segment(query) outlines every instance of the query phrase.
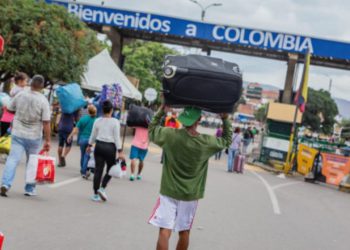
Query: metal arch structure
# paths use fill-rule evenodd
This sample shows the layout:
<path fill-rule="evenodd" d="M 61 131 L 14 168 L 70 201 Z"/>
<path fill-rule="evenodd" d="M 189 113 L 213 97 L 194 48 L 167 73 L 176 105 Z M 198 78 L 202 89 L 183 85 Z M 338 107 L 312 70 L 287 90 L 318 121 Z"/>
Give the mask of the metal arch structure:
<path fill-rule="evenodd" d="M 349 70 L 350 68 L 350 43 L 317 38 L 295 34 L 269 31 L 218 24 L 207 23 L 135 11 L 108 8 L 81 3 L 75 1 L 53 0 L 46 0 L 47 3 L 63 5 L 71 13 L 76 15 L 83 21 L 94 27 L 108 26 L 115 27 L 124 38 L 135 38 L 200 48 L 241 54 L 246 55 L 286 61 L 289 59 L 289 54 L 298 54 L 298 62 L 302 62 L 305 52 L 309 49 L 312 55 L 311 61 L 313 65 Z"/>
<path fill-rule="evenodd" d="M 350 42 L 337 41 L 301 35 L 257 29 L 210 23 L 178 18 L 143 12 L 110 8 L 69 0 L 44 0 L 49 4 L 57 4 L 66 8 L 68 12 L 75 15 L 94 29 L 106 33 L 112 42 L 112 58 L 120 65 L 123 58 L 121 52 L 124 39 L 134 38 L 199 48 L 205 51 L 213 50 L 277 60 L 286 61 L 288 65 L 282 102 L 291 104 L 292 100 L 294 77 L 297 63 L 302 63 L 307 52 L 311 52 L 311 64 L 313 65 L 345 70 L 350 70 Z"/>

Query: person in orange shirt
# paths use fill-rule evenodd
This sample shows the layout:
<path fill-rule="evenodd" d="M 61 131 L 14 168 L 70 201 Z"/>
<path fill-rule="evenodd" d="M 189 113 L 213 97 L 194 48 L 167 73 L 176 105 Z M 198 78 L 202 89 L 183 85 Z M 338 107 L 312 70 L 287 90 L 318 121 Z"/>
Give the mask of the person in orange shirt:
<path fill-rule="evenodd" d="M 178 120 L 177 117 L 177 113 L 174 111 L 171 112 L 173 113 L 169 116 L 166 116 L 165 119 L 164 123 L 164 127 L 167 127 L 177 129 L 181 128 L 181 124 Z M 161 159 L 161 165 L 163 162 L 164 152 L 162 152 Z"/>
<path fill-rule="evenodd" d="M 177 113 L 174 111 L 173 111 L 171 116 L 167 116 L 165 119 L 165 123 L 164 126 L 167 127 L 178 129 L 181 127 L 181 123 L 178 121 L 177 117 Z"/>

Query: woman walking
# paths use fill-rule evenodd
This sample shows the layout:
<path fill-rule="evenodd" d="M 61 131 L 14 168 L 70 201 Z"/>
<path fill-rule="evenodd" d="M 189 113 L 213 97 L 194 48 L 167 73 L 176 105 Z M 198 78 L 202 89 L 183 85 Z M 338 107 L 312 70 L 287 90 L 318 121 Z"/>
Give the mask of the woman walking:
<path fill-rule="evenodd" d="M 233 172 L 233 168 L 234 158 L 236 154 L 239 151 L 242 139 L 240 133 L 240 128 L 238 127 L 236 128 L 235 129 L 232 138 L 232 143 L 228 151 L 229 151 L 228 156 L 228 172 Z"/>
<path fill-rule="evenodd" d="M 73 139 L 74 135 L 79 134 L 78 144 L 79 144 L 81 152 L 80 167 L 81 167 L 80 171 L 83 178 L 87 179 L 88 178 L 90 174 L 87 170 L 87 165 L 88 163 L 85 156 L 87 147 L 88 147 L 89 143 L 89 139 L 91 135 L 94 123 L 96 119 L 96 115 L 97 111 L 96 107 L 93 105 L 89 105 L 87 109 L 88 111 L 88 115 L 85 115 L 81 117 L 76 126 L 71 133 L 68 138 L 68 142 L 71 143 Z"/>
<path fill-rule="evenodd" d="M 93 186 L 94 194 L 92 198 L 93 201 L 107 201 L 107 196 L 105 190 L 111 177 L 108 173 L 110 169 L 116 162 L 117 158 L 125 160 L 121 149 L 120 134 L 120 122 L 116 119 L 112 117 L 113 111 L 113 106 L 111 102 L 107 100 L 108 101 L 104 101 L 102 105 L 103 117 L 96 120 L 93 126 L 92 133 L 90 137 L 89 144 L 86 151 L 90 154 L 92 145 L 95 144 L 94 156 L 95 158 L 95 170 L 94 175 Z M 103 173 L 105 164 L 107 168 L 105 176 L 102 178 Z M 100 184 L 102 179 L 102 185 Z"/>

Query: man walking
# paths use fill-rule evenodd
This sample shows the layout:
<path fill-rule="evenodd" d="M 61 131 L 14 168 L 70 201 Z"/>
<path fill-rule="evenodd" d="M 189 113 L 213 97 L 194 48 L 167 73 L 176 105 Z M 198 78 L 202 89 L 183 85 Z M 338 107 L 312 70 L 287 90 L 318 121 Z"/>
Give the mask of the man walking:
<path fill-rule="evenodd" d="M 31 82 L 31 89 L 20 93 L 11 101 L 7 109 L 15 114 L 12 131 L 12 140 L 10 153 L 7 159 L 2 178 L 2 185 L 0 191 L 0 195 L 7 198 L 7 193 L 13 182 L 15 175 L 16 169 L 21 159 L 24 152 L 25 152 L 28 160 L 30 154 L 38 154 L 42 146 L 42 135 L 44 130 L 45 139 L 43 147 L 43 150 L 48 151 L 50 150 L 50 107 L 48 102 L 44 95 L 39 92 L 44 88 L 44 78 L 40 75 L 35 75 Z M 36 195 L 35 188 L 35 184 L 25 184 L 25 196 L 32 196 Z"/>
<path fill-rule="evenodd" d="M 201 117 L 201 110 L 190 107 L 186 108 L 178 118 L 184 128 L 178 129 L 165 128 L 160 126 L 160 121 L 165 112 L 165 107 L 163 104 L 160 110 L 154 117 L 149 127 L 149 139 L 164 149 L 164 160 L 160 192 L 160 196 L 150 218 L 149 223 L 160 228 L 157 246 L 157 250 L 167 250 L 172 230 L 179 233 L 179 238 L 176 250 L 184 250 L 188 249 L 189 243 L 189 236 L 196 211 L 199 199 L 203 198 L 204 194 L 208 167 L 208 160 L 214 154 L 224 149 L 228 148 L 231 142 L 232 132 L 231 125 L 227 118 L 228 114 L 222 114 L 221 117 L 223 121 L 223 133 L 222 137 L 218 138 L 208 135 L 200 134 L 197 130 Z"/>
<path fill-rule="evenodd" d="M 79 119 L 79 111 L 77 111 L 72 114 L 66 114 L 62 113 L 61 116 L 58 126 L 59 143 L 58 150 L 58 160 L 59 162 L 58 167 L 65 167 L 66 165 L 66 158 L 71 150 L 72 142 L 72 140 L 68 140 L 69 136 L 72 132 L 75 126 L 75 124 Z"/>

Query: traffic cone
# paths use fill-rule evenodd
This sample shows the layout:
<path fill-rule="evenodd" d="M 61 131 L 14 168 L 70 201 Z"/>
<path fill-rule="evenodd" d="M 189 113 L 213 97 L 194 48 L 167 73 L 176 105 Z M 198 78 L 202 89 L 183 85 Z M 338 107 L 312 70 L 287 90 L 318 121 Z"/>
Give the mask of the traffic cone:
<path fill-rule="evenodd" d="M 2 250 L 3 242 L 4 241 L 4 237 L 3 233 L 0 232 L 0 250 Z"/>

